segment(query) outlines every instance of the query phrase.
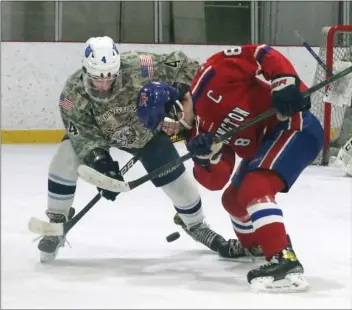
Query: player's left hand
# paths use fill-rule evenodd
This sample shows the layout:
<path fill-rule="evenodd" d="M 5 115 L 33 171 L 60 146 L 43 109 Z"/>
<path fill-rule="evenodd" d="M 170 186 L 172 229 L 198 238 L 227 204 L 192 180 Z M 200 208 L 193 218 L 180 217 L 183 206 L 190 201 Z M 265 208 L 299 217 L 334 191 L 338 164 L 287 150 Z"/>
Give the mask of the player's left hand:
<path fill-rule="evenodd" d="M 304 98 L 300 90 L 300 81 L 298 77 L 292 76 L 280 76 L 273 79 L 271 86 L 272 99 L 273 105 L 283 117 L 290 116 L 295 113 L 305 110 L 310 107 L 309 105 L 309 101 Z"/>

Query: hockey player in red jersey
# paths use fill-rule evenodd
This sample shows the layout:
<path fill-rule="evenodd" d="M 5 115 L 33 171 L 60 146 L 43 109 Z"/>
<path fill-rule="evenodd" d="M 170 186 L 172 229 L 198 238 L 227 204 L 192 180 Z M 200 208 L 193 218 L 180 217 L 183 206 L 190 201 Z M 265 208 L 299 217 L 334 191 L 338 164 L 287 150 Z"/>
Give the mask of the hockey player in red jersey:
<path fill-rule="evenodd" d="M 222 256 L 237 258 L 237 248 L 242 246 L 250 252 L 259 245 L 269 263 L 248 273 L 247 278 L 252 287 L 258 290 L 298 291 L 307 289 L 309 285 L 304 278 L 302 265 L 297 258 L 285 229 L 282 209 L 275 199 L 277 194 L 288 192 L 303 170 L 316 158 L 322 147 L 323 131 L 317 118 L 309 110 L 311 101 L 302 97 L 302 91 L 308 89 L 300 79 L 292 64 L 278 51 L 268 45 L 246 45 L 219 52 L 209 58 L 201 67 L 192 82 L 193 112 L 187 107 L 177 109 L 191 128 L 186 147 L 194 156 L 194 177 L 206 188 L 213 191 L 224 189 L 231 177 L 230 183 L 222 194 L 222 204 L 230 216 L 232 224 L 238 240 L 230 240 L 221 247 L 218 253 Z M 273 106 L 279 111 L 276 115 L 242 131 L 222 143 L 213 144 L 213 139 L 247 122 Z M 147 128 L 151 120 L 160 124 L 162 114 L 155 115 L 152 108 L 147 114 L 145 107 L 138 107 L 137 113 Z M 233 176 L 236 155 L 243 159 Z M 147 104 L 150 108 L 157 105 L 157 100 L 151 100 Z M 258 79 L 261 74 L 270 84 Z M 165 103 L 167 108 L 165 114 L 170 110 L 170 102 Z M 182 110 L 188 111 L 186 116 Z"/>

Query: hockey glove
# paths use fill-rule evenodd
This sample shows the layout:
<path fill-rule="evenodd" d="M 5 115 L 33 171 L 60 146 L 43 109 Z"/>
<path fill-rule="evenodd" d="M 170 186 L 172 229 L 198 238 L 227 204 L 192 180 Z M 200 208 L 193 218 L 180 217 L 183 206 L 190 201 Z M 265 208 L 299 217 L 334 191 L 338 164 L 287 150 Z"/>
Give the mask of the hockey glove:
<path fill-rule="evenodd" d="M 109 153 L 103 149 L 98 148 L 93 150 L 90 154 L 88 158 L 88 164 L 96 170 L 103 174 L 107 176 L 118 180 L 123 181 L 123 178 L 120 173 L 119 166 L 118 162 L 113 160 Z M 100 189 L 102 188 L 97 188 L 100 193 L 102 190 L 102 196 L 108 200 L 115 201 L 116 197 L 118 193 L 105 190 Z"/>
<path fill-rule="evenodd" d="M 281 121 L 288 117 L 297 112 L 306 110 L 310 108 L 310 103 L 309 99 L 305 99 L 300 91 L 300 81 L 298 77 L 292 76 L 278 76 L 272 80 L 271 89 L 273 106 L 277 109 L 279 113 L 278 117 Z"/>
<path fill-rule="evenodd" d="M 223 142 L 217 143 L 213 143 L 214 133 L 200 133 L 189 141 L 187 144 L 187 150 L 195 157 L 192 157 L 193 161 L 197 164 L 202 167 L 206 167 L 212 164 L 218 164 L 221 158 L 222 152 Z"/>

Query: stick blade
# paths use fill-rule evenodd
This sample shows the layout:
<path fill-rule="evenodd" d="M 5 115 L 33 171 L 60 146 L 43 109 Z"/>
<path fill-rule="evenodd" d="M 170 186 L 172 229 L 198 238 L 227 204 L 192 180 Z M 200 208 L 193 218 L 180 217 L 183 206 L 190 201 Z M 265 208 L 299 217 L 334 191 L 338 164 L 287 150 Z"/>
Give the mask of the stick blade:
<path fill-rule="evenodd" d="M 34 217 L 31 217 L 28 224 L 28 228 L 31 232 L 42 235 L 47 236 L 59 236 L 64 234 L 63 229 L 63 224 L 61 223 L 54 223 L 46 222 Z"/>
<path fill-rule="evenodd" d="M 78 175 L 85 181 L 99 188 L 114 192 L 127 192 L 131 190 L 131 189 L 128 183 L 117 180 L 109 177 L 86 165 L 80 165 L 78 168 Z"/>

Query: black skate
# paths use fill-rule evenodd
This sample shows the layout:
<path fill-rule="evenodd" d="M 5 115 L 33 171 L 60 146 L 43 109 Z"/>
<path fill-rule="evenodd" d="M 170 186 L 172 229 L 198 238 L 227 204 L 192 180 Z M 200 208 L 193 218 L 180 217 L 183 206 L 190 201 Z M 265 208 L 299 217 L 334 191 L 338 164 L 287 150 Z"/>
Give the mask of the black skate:
<path fill-rule="evenodd" d="M 61 236 L 45 236 L 39 241 L 38 248 L 41 252 L 40 261 L 43 263 L 51 262 L 56 258 L 59 248 L 64 246 L 65 242 L 65 236 L 63 235 Z M 53 213 L 49 212 L 45 212 L 49 218 L 50 222 L 55 223 L 62 223 L 66 222 L 65 215 Z M 75 209 L 71 207 L 69 213 L 68 219 L 71 219 L 75 213 Z"/>
<path fill-rule="evenodd" d="M 203 244 L 212 250 L 216 252 L 218 252 L 219 247 L 222 242 L 226 242 L 226 240 L 220 235 L 215 232 L 209 228 L 208 224 L 204 222 L 193 226 L 189 229 L 186 226 L 183 222 L 178 213 L 176 213 L 174 217 L 174 223 L 177 225 L 181 226 L 186 233 L 191 236 L 194 240 Z"/>
<path fill-rule="evenodd" d="M 269 263 L 251 271 L 247 275 L 247 279 L 253 290 L 257 291 L 276 292 L 300 292 L 309 289 L 309 285 L 304 276 L 304 268 L 298 260 L 292 248 L 291 243 L 279 253 L 272 257 Z"/>
<path fill-rule="evenodd" d="M 229 239 L 228 241 L 222 242 L 219 248 L 218 252 L 220 257 L 233 259 L 244 258 L 242 257 L 251 258 L 252 258 L 253 261 L 255 258 L 264 258 L 263 252 L 262 251 L 260 247 L 258 246 L 251 248 L 244 248 L 238 239 Z"/>

